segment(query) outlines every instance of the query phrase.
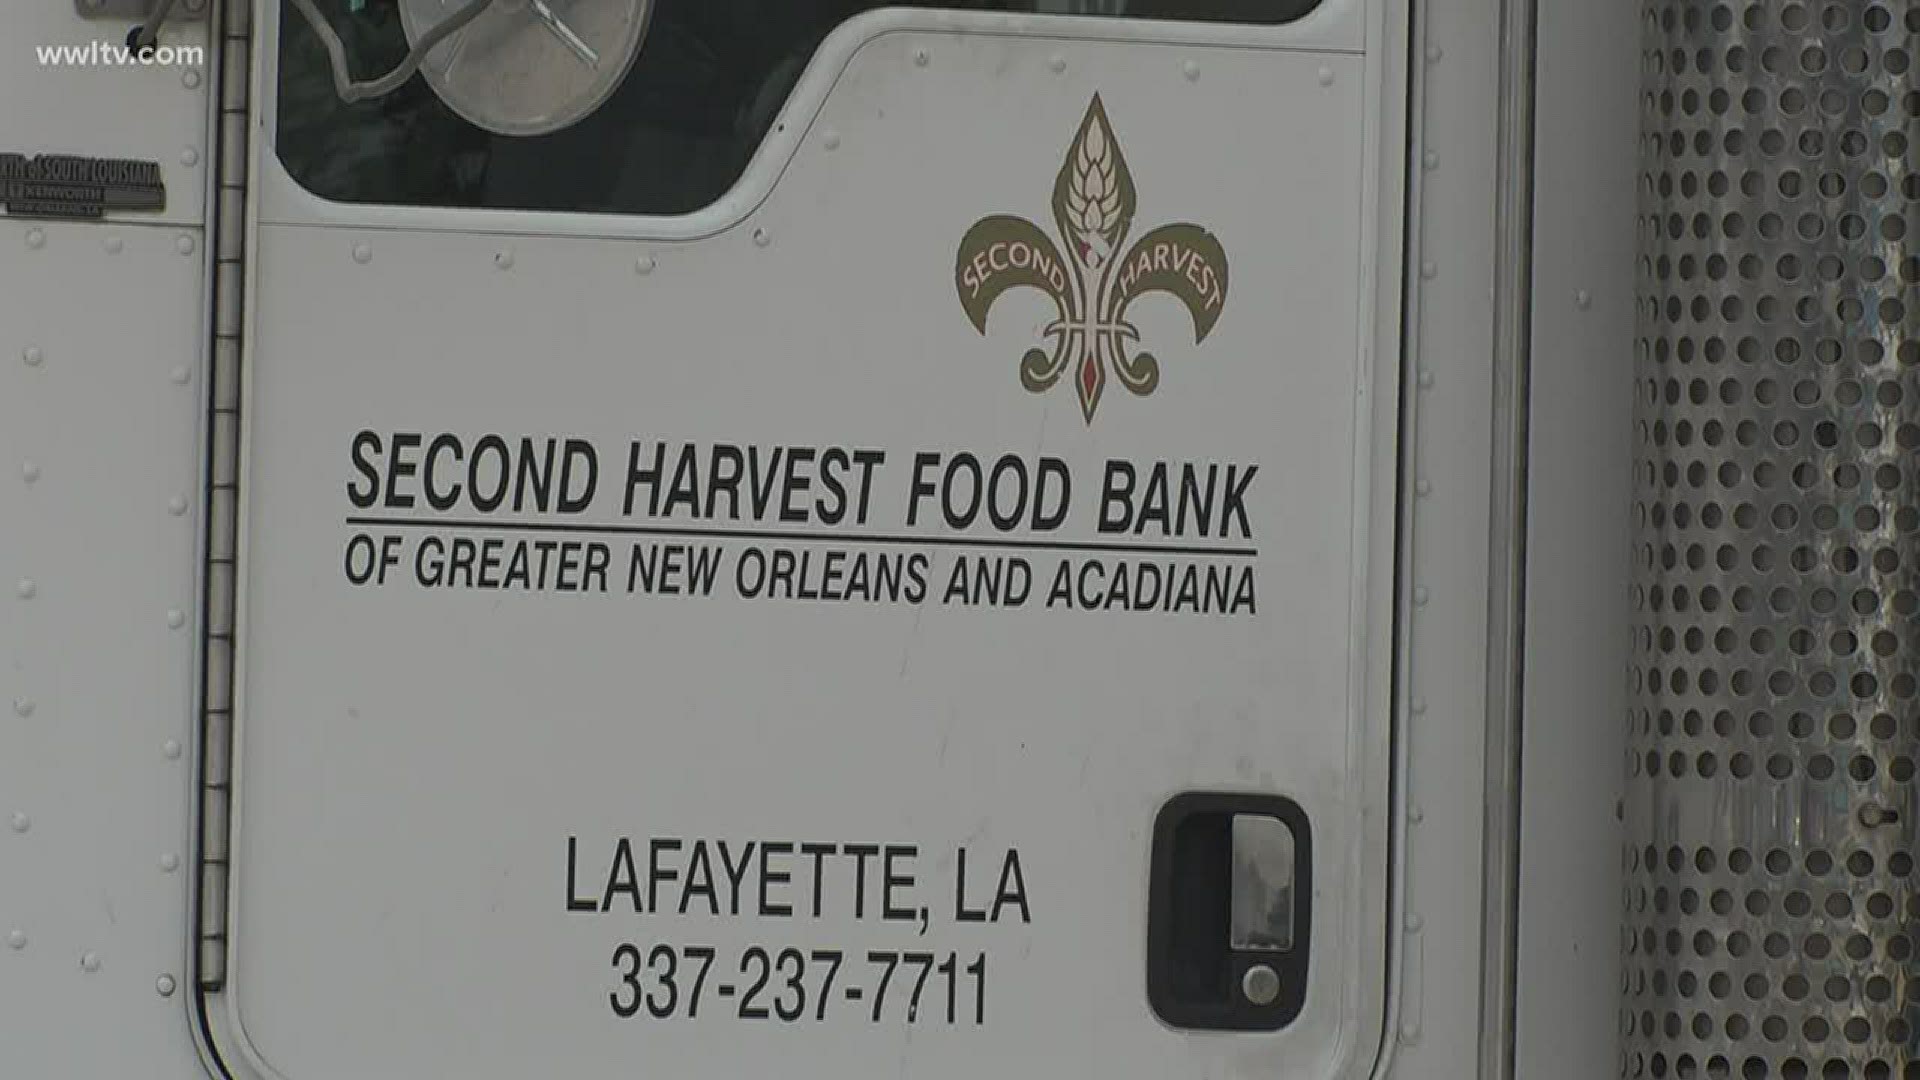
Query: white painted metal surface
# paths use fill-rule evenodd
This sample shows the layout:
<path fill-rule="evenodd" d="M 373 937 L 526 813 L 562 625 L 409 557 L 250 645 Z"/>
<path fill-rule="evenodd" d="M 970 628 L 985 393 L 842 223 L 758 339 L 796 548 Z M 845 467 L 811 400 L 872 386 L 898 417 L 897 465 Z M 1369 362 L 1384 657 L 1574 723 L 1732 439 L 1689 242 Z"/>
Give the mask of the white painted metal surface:
<path fill-rule="evenodd" d="M 186 1078 L 205 1075 L 189 1027 L 187 910 L 191 872 L 191 808 L 203 374 L 207 72 L 194 68 L 43 66 L 36 48 L 121 40 L 128 24 L 78 22 L 69 4 L 9 4 L 0 16 L 0 151 L 158 160 L 168 188 L 167 211 L 84 225 L 0 218 L 0 608 L 0 1076 Z M 205 46 L 205 23 L 183 23 L 167 32 L 168 43 Z"/>
<path fill-rule="evenodd" d="M 1032 1065 L 1140 1076 L 1193 1071 L 1362 1075 L 1372 1067 L 1382 1024 L 1385 913 L 1396 261 L 1376 213 L 1400 205 L 1380 165 L 1400 147 L 1390 51 L 1161 44 L 1144 24 L 983 21 L 892 15 L 847 25 L 796 97 L 820 111 L 788 115 L 791 160 L 760 159 L 766 198 L 747 219 L 699 241 L 452 233 L 453 217 L 331 210 L 321 224 L 275 195 L 257 233 L 248 426 L 231 971 L 221 1034 L 228 1057 L 283 1076 L 525 1075 L 560 1057 L 576 1069 L 612 1068 L 642 1053 L 659 1068 L 726 1073 L 766 1070 L 797 1054 L 833 1075 L 963 1076 Z M 1010 294 L 980 337 L 955 296 L 954 249 L 971 225 L 993 212 L 1046 221 L 1051 187 L 1097 94 L 1138 192 L 1136 236 L 1163 222 L 1200 222 L 1223 246 L 1233 285 L 1204 343 L 1179 305 L 1144 302 L 1128 315 L 1162 363 L 1158 389 L 1138 397 L 1110 379 L 1093 415 L 1066 381 L 1038 396 L 1021 389 L 1015 363 L 1049 321 L 1046 301 Z M 1272 791 L 1299 800 L 1314 825 L 1313 951 L 1304 1013 L 1274 1036 L 1182 1034 L 1155 1022 L 1142 994 L 1148 831 L 1160 803 L 1182 790 Z M 865 522 L 823 523 L 813 513 L 711 521 L 624 507 L 632 451 L 718 443 L 883 449 Z M 466 498 L 440 511 L 387 496 L 386 448 L 404 433 L 577 439 L 599 452 L 599 487 L 579 512 L 496 514 Z M 916 453 L 1058 458 L 1075 485 L 1064 525 L 942 526 L 914 496 Z M 1215 463 L 1245 476 L 1247 536 L 1217 502 L 1213 528 L 1102 534 L 1097 528 L 1107 461 Z M 1257 599 L 1214 615 L 1079 610 L 1048 598 L 1062 564 L 1078 583 L 1088 562 L 1233 571 Z M 605 545 L 610 570 L 582 590 L 427 586 L 450 544 L 527 538 Z M 924 601 L 813 603 L 753 598 L 773 548 L 850 559 L 927 558 Z M 696 842 L 836 844 L 825 866 L 752 867 L 740 916 L 723 880 L 716 918 L 698 893 L 678 912 Z M 986 958 L 985 1022 L 975 982 L 948 1023 L 949 976 L 912 1025 L 903 987 L 881 1005 L 875 949 Z M 849 957 L 821 1019 L 822 962 L 808 960 L 805 1013 L 790 1023 L 740 1017 L 799 1000 L 780 979 L 755 996 L 755 948 Z M 944 597 L 958 557 L 1029 559 L 1036 581 L 1025 605 L 964 604 Z M 675 542 L 718 553 L 713 596 L 648 595 L 629 567 Z M 858 905 L 850 844 L 914 845 L 894 920 L 875 864 Z M 367 549 L 397 557 L 385 583 L 351 584 Z M 698 957 L 688 947 L 717 949 L 697 1018 L 688 1016 Z M 666 1018 L 620 1017 L 638 998 L 683 997 Z M 622 837 L 635 844 L 641 900 L 627 892 Z M 721 529 L 741 535 L 633 535 L 626 527 Z M 666 989 L 657 945 L 678 949 L 679 986 Z M 1007 900 L 981 924 L 958 913 L 999 893 Z M 1118 541 L 1207 552 L 1095 550 Z M 649 859 L 679 881 L 653 896 Z"/>
<path fill-rule="evenodd" d="M 1521 839 L 1516 1076 L 1585 1079 L 1617 1076 L 1620 860 L 1616 808 L 1624 776 L 1628 595 L 1620 566 L 1626 564 L 1633 317 L 1635 82 L 1639 25 L 1630 5 L 1545 3 L 1540 11 L 1532 393 Z"/>
<path fill-rule="evenodd" d="M 1495 0 L 1423 7 L 1414 49 L 1420 65 L 1414 100 L 1413 193 L 1406 275 L 1409 315 L 1405 509 L 1403 653 L 1398 661 L 1405 793 L 1396 987 L 1398 1007 L 1389 1076 L 1476 1076 L 1482 1023 L 1479 996 L 1483 951 L 1480 915 L 1486 714 L 1488 533 L 1494 276 L 1495 100 L 1499 70 Z"/>
<path fill-rule="evenodd" d="M 220 1054 L 236 1075 L 515 1075 L 648 1062 L 715 1074 L 767 1067 L 957 1076 L 1043 1065 L 1116 1074 L 1474 1076 L 1479 1069 L 1486 643 L 1487 512 L 1497 2 L 1476 0 L 1408 17 L 1347 2 L 1275 31 L 934 14 L 874 16 L 830 41 L 744 182 L 712 209 L 676 220 L 328 205 L 261 169 L 250 461 L 247 708 L 233 983 L 208 1000 Z M 0 148 L 155 158 L 166 168 L 170 209 L 143 224 L 0 224 L 0 642 L 0 1076 L 198 1076 L 188 965 L 205 301 L 206 92 L 176 68 L 49 72 L 11 52 L 0 59 Z M 1073 468 L 1082 527 L 1107 457 L 1256 461 L 1257 619 L 972 607 L 898 607 L 349 587 L 343 580 L 350 437 L 361 429 L 589 437 L 611 491 L 633 438 L 901 447 L 877 473 L 872 521 L 901 517 L 913 449 L 1057 456 Z M 1543 2 L 1540 180 L 1516 1076 L 1599 1076 L 1614 1069 L 1613 820 L 1624 564 L 1606 553 L 1623 528 L 1625 264 L 1631 121 L 1632 14 Z M 1221 322 L 1198 346 L 1188 313 L 1163 296 L 1132 310 L 1162 382 L 1143 398 L 1109 380 L 1091 425 L 1065 381 L 1043 396 L 1020 389 L 1016 365 L 1053 315 L 1038 293 L 1009 293 L 978 336 L 953 293 L 952 253 L 969 224 L 1004 211 L 1051 230 L 1053 178 L 1096 91 L 1139 191 L 1133 237 L 1169 221 L 1212 229 L 1233 272 Z M 1154 1021 L 1141 986 L 1147 837 L 1160 798 L 1196 784 L 1299 794 L 1317 826 L 1313 991 L 1300 1023 L 1278 1035 L 1179 1035 Z M 568 899 L 601 892 L 620 835 L 647 838 L 917 843 L 914 876 L 930 920 L 719 918 L 568 912 Z M 712 1012 L 751 945 L 844 949 L 839 986 L 875 987 L 868 949 L 989 955 L 986 1025 L 872 1020 L 870 997 L 822 1021 L 724 1021 Z M 623 942 L 717 947 L 700 1019 L 614 1016 Z M 990 909 L 1006 849 L 1017 848 L 1033 923 L 959 924 L 949 914 L 963 844 L 969 907 Z M 0 36 L 38 44 L 118 37 L 58 3 L 9 5 Z M 1404 724 L 1391 822 L 1381 757 L 1389 708 Z M 1398 263 L 1401 144 L 1416 157 L 1405 267 Z M 1410 308 L 1403 401 L 1396 314 L 1403 281 Z M 1413 87 L 1396 83 L 1390 60 L 1411 54 Z"/>

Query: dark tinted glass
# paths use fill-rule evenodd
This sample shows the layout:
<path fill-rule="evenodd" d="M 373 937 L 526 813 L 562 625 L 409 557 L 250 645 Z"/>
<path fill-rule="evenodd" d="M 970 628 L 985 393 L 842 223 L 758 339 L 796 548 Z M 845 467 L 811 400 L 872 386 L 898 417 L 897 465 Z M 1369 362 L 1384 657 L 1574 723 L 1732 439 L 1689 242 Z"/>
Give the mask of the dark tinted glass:
<path fill-rule="evenodd" d="M 859 0 L 657 0 L 646 42 L 626 81 L 604 107 L 576 126 L 543 137 L 496 136 L 457 117 L 418 76 L 387 98 L 347 106 L 336 98 L 325 51 L 296 9 L 282 5 L 278 153 L 293 177 L 317 195 L 340 201 L 466 207 L 658 214 L 686 213 L 712 203 L 739 178 L 817 46 L 836 26 L 859 13 L 882 7 L 918 7 L 1272 24 L 1295 21 L 1321 0 L 992 0 L 882 3 Z M 341 4 L 327 3 L 359 79 L 391 69 L 407 52 L 394 0 L 369 0 L 358 14 L 338 14 Z"/>

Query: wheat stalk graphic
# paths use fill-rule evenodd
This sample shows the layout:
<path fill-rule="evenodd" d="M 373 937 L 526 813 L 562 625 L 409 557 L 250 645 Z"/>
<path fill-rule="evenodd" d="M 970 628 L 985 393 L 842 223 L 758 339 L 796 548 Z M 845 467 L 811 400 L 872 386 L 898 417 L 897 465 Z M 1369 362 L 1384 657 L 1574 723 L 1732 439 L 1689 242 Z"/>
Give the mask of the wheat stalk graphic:
<path fill-rule="evenodd" d="M 1071 158 L 1066 193 L 1066 222 L 1076 244 L 1076 254 L 1091 270 L 1103 267 L 1118 243 L 1117 233 L 1123 224 L 1122 203 L 1114 144 L 1104 122 L 1103 116 L 1098 123 L 1088 122 Z"/>

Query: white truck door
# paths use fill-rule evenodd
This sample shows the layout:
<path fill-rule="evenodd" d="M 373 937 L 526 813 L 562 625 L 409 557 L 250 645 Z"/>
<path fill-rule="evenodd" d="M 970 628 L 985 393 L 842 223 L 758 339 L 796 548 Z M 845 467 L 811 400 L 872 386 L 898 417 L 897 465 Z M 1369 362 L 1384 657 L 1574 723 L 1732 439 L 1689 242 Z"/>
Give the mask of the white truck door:
<path fill-rule="evenodd" d="M 631 72 L 591 118 L 550 135 L 500 135 L 479 125 L 524 107 L 512 73 L 341 105 L 297 10 L 260 12 L 226 973 L 207 987 L 218 1047 L 230 1069 L 284 1077 L 800 1074 L 1361 1077 L 1375 1065 L 1385 1019 L 1405 11 L 1381 0 L 907 5 L 699 1 L 655 4 Z M 593 2 L 508 7 L 495 48 L 546 64 L 583 55 L 549 23 L 592 18 Z M 322 5 L 364 71 L 404 52 L 402 19 L 382 3 Z"/>

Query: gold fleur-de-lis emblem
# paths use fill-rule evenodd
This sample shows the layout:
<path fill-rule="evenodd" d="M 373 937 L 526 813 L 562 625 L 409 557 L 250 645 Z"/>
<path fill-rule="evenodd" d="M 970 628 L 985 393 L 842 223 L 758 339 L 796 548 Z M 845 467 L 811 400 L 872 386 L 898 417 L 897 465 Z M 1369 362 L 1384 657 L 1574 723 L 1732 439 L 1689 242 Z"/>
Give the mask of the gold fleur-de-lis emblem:
<path fill-rule="evenodd" d="M 1091 423 L 1111 370 L 1123 385 L 1137 395 L 1150 395 L 1159 384 L 1160 364 L 1152 354 L 1138 349 L 1139 331 L 1125 319 L 1129 306 L 1142 295 L 1159 291 L 1180 300 L 1192 317 L 1196 345 L 1206 339 L 1222 312 L 1228 285 L 1227 259 L 1219 242 L 1205 229 L 1189 222 L 1160 226 L 1123 249 L 1132 225 L 1137 199 L 1133 180 L 1098 94 L 1094 96 L 1055 181 L 1052 207 L 1066 254 L 1045 231 L 1024 218 L 1007 214 L 990 215 L 976 222 L 963 237 L 956 258 L 956 286 L 963 309 L 978 333 L 985 334 L 988 315 L 997 298 L 1018 286 L 1038 289 L 1054 301 L 1057 317 L 1041 331 L 1052 347 L 1028 349 L 1018 366 L 1022 385 L 1034 393 L 1048 391 L 1070 369 L 1085 421 Z"/>

